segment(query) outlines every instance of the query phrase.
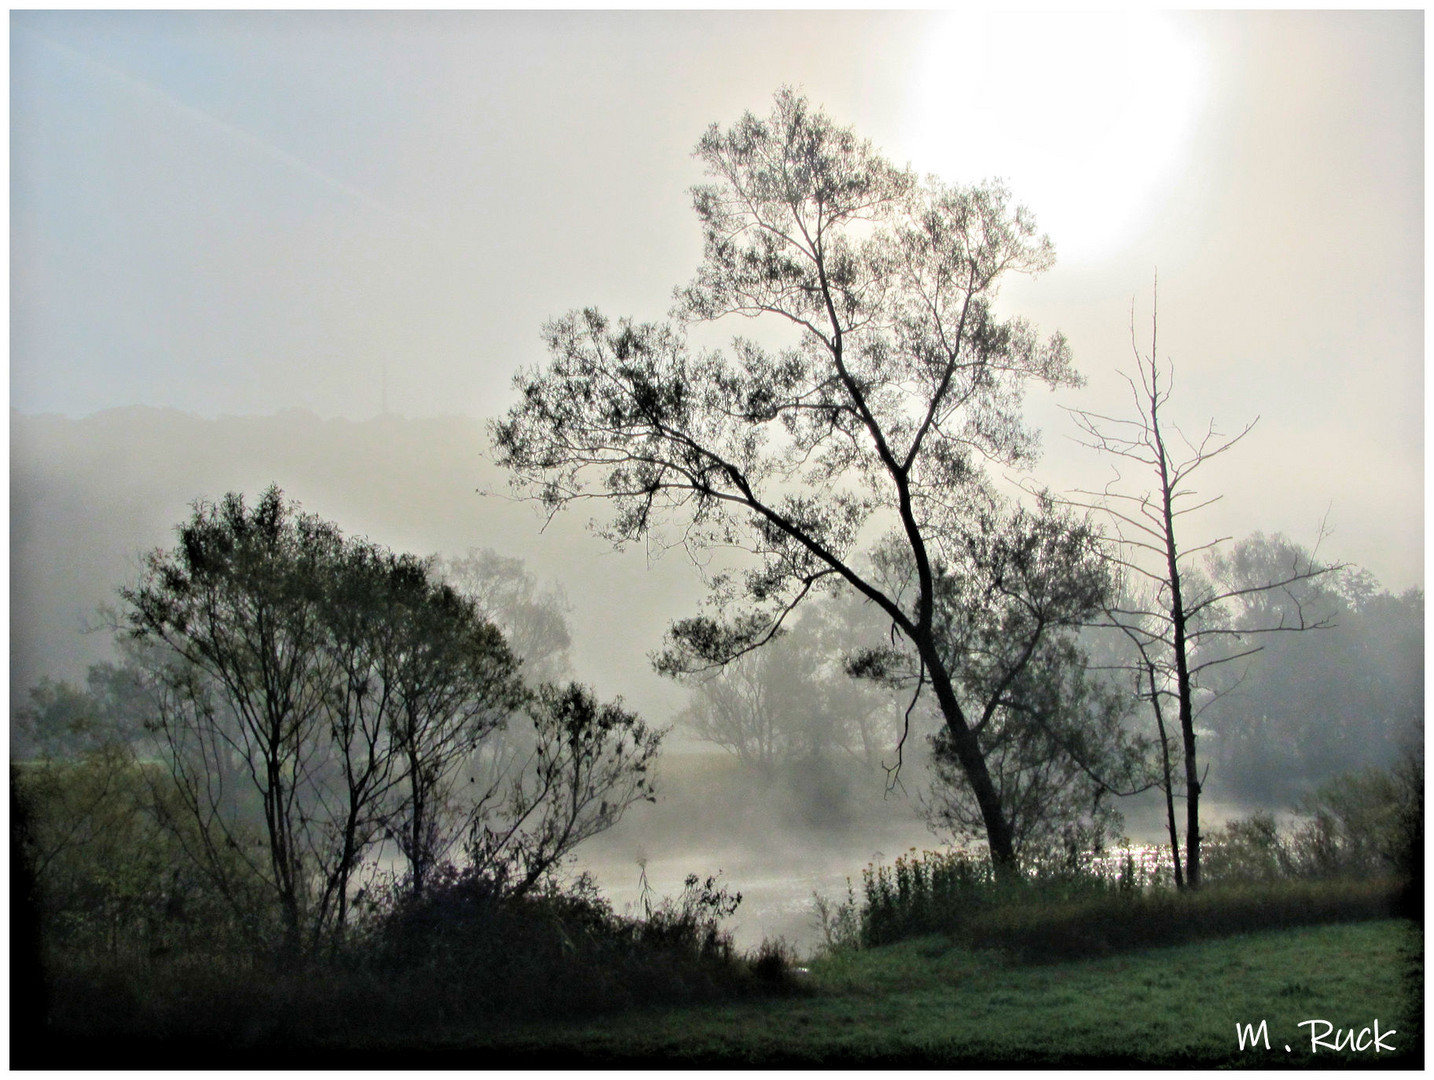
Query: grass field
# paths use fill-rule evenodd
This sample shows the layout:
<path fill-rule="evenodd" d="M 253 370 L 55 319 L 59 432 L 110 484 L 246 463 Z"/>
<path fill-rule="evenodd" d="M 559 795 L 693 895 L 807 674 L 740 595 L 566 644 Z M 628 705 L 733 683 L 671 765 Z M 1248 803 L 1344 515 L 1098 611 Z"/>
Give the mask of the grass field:
<path fill-rule="evenodd" d="M 1422 934 L 1408 922 L 1385 920 L 1254 934 L 1092 960 L 1044 965 L 1013 965 L 993 955 L 960 950 L 938 935 L 824 958 L 812 964 L 803 991 L 783 999 L 695 1009 L 631 1013 L 584 1025 L 546 1025 L 428 1045 L 422 1051 L 389 1046 L 368 1059 L 372 1064 L 506 1062 L 517 1066 L 653 1064 L 676 1066 L 931 1066 L 1072 1065 L 1416 1068 L 1422 1060 Z M 1311 1045 L 1308 1020 L 1324 1020 L 1357 1034 L 1378 1020 L 1383 1043 L 1396 1051 L 1337 1052 Z M 1236 1025 L 1266 1023 L 1270 1048 L 1239 1049 Z"/>

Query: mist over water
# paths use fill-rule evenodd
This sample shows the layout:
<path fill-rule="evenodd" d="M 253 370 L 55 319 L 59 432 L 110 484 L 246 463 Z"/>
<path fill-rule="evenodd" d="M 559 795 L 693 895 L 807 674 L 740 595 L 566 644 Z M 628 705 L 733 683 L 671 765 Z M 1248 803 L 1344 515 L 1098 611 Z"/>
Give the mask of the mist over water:
<path fill-rule="evenodd" d="M 886 797 L 884 774 L 868 773 L 853 785 L 850 803 L 836 821 L 800 820 L 785 793 L 769 788 L 769 800 L 716 800 L 711 793 L 722 777 L 732 777 L 732 762 L 722 753 L 707 751 L 664 755 L 670 783 L 659 777 L 658 804 L 635 806 L 617 827 L 583 845 L 576 851 L 570 873 L 590 873 L 617 911 L 641 916 L 644 877 L 653 903 L 680 894 L 685 876 L 718 874 L 731 894 L 742 893 L 742 903 L 726 925 L 740 948 L 754 948 L 765 938 L 784 938 L 806 956 L 824 941 L 812 894 L 819 894 L 836 904 L 847 900 L 849 882 L 859 903 L 862 893 L 862 871 L 869 865 L 889 864 L 908 851 L 950 851 L 926 824 L 914 799 L 897 791 Z M 1124 836 L 1112 838 L 1100 863 L 1105 873 L 1117 874 L 1127 852 L 1147 875 L 1159 871 L 1170 877 L 1163 804 L 1157 792 L 1116 801 L 1125 819 Z M 1202 804 L 1202 819 L 1210 830 L 1247 812 L 1246 806 L 1215 799 Z M 912 791 L 921 770 L 910 769 Z"/>
<path fill-rule="evenodd" d="M 590 871 L 616 910 L 640 911 L 642 867 L 654 901 L 679 895 L 686 875 L 716 875 L 743 900 L 730 924 L 742 946 L 780 935 L 806 950 L 820 941 L 811 893 L 842 901 L 849 878 L 860 894 L 862 868 L 908 851 L 941 848 L 920 814 L 929 729 L 912 732 L 902 776 L 905 790 L 884 795 L 898 715 L 889 704 L 872 712 L 873 756 L 830 775 L 797 764 L 770 778 L 745 773 L 733 756 L 698 738 L 688 716 L 694 691 L 653 672 L 649 658 L 670 621 L 699 610 L 701 578 L 678 553 L 654 561 L 640 551 L 615 554 L 574 519 L 561 519 L 544 531 L 531 506 L 476 494 L 475 489 L 505 490 L 484 454 L 483 424 L 464 419 L 329 421 L 304 413 L 207 421 L 170 411 L 136 408 L 75 421 L 12 414 L 11 707 L 43 676 L 83 684 L 87 665 L 114 657 L 108 632 L 81 632 L 135 573 L 139 552 L 174 543 L 173 529 L 197 498 L 216 499 L 232 489 L 255 495 L 271 480 L 350 535 L 365 535 L 403 551 L 460 553 L 488 546 L 535 576 L 540 592 L 561 587 L 571 642 L 569 672 L 607 698 L 619 695 L 655 727 L 673 727 L 659 758 L 656 805 L 635 805 L 615 829 L 578 847 L 572 872 Z M 1422 717 L 1422 618 L 1387 601 L 1333 631 L 1291 636 L 1266 650 L 1263 668 L 1210 713 L 1231 737 L 1212 741 L 1213 766 L 1201 816 L 1208 830 L 1258 807 L 1286 813 L 1300 790 L 1341 770 L 1388 760 L 1382 747 L 1406 716 Z M 815 667 L 787 695 L 785 711 L 806 710 L 788 737 L 798 757 L 825 736 L 815 722 L 871 691 L 830 668 Z M 1166 844 L 1163 806 L 1152 794 L 1115 801 L 1132 844 Z M 853 753 L 861 749 L 860 731 L 850 724 L 843 738 Z"/>

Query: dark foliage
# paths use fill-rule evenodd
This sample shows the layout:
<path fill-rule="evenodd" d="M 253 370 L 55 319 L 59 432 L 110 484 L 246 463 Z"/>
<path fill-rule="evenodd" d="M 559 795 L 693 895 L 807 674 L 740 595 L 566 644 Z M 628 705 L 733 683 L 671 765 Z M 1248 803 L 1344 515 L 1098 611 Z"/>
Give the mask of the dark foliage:
<path fill-rule="evenodd" d="M 720 922 L 735 911 L 742 897 L 730 895 L 715 877 L 688 876 L 681 897 L 648 906 L 643 919 L 617 915 L 585 877 L 566 890 L 550 888 L 516 897 L 482 874 L 450 870 L 421 900 L 405 900 L 375 930 L 362 962 L 392 986 L 411 986 L 426 1015 L 412 1017 L 413 1023 L 454 1022 L 483 1025 L 498 1020 L 588 1016 L 635 1007 L 722 1000 L 790 985 L 791 954 L 779 945 L 767 945 L 750 960 L 738 952 Z"/>
<path fill-rule="evenodd" d="M 1423 754 L 1414 754 L 1391 771 L 1367 770 L 1344 775 L 1300 802 L 1295 824 L 1282 830 L 1271 815 L 1262 813 L 1228 823 L 1208 836 L 1207 890 L 1173 891 L 1161 873 L 1137 862 L 1131 852 L 1102 855 L 1081 836 L 1025 862 L 1022 877 L 998 881 L 989 859 L 956 853 L 910 853 L 891 864 L 865 869 L 861 904 L 853 897 L 849 916 L 838 910 L 827 921 L 834 925 L 846 918 L 846 944 L 881 945 L 922 934 L 946 933 L 969 947 L 1000 949 L 1024 960 L 1057 959 L 1181 943 L 1204 938 L 1294 926 L 1397 916 L 1422 920 L 1423 870 Z"/>
<path fill-rule="evenodd" d="M 1388 918 L 1399 913 L 1402 882 L 1387 878 L 1360 881 L 1280 882 L 1262 886 L 1226 887 L 1213 886 L 1199 892 L 1127 892 L 1060 905 L 1016 905 L 994 908 L 971 922 L 966 939 L 973 947 L 1001 949 L 1027 962 L 1043 962 L 1157 947 L 1237 934 L 1310 925 Z"/>
<path fill-rule="evenodd" d="M 43 1034 L 53 1039 L 114 1040 L 157 1061 L 169 1061 L 177 1051 L 190 1066 L 214 1059 L 182 1056 L 198 1048 L 274 1056 L 326 1047 L 440 1044 L 452 1033 L 476 1034 L 534 1021 L 577 1019 L 629 1009 L 711 1002 L 795 990 L 792 952 L 782 943 L 767 943 L 751 958 L 739 954 L 719 924 L 740 902 L 712 877 L 689 876 L 682 896 L 650 906 L 641 920 L 617 915 L 586 878 L 565 889 L 549 887 L 518 896 L 485 876 L 446 865 L 436 869 L 424 895 L 397 889 L 394 905 L 336 950 L 300 968 L 240 956 L 150 959 L 71 956 L 47 972 L 54 1002 Z"/>
<path fill-rule="evenodd" d="M 866 870 L 860 918 L 860 943 L 871 947 L 930 933 L 944 933 L 968 948 L 999 950 L 1023 962 L 1044 962 L 1170 945 L 1261 930 L 1389 917 L 1402 914 L 1406 881 L 1390 874 L 1361 880 L 1345 878 L 1314 880 L 1277 879 L 1251 884 L 1215 884 L 1197 893 L 1145 885 L 1138 866 L 1116 862 L 1111 874 L 1057 864 L 1034 869 L 1024 880 L 997 880 L 988 860 L 927 853 Z"/>

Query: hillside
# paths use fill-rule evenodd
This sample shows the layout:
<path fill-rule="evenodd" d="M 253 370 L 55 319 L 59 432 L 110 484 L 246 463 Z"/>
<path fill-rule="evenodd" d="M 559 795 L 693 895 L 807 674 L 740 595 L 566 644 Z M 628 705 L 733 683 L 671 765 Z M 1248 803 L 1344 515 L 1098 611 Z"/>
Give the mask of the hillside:
<path fill-rule="evenodd" d="M 82 680 L 87 665 L 110 656 L 109 634 L 98 627 L 98 606 L 114 602 L 115 588 L 136 576 L 141 552 L 172 543 L 174 526 L 188 515 L 191 502 L 238 490 L 252 496 L 273 482 L 305 507 L 345 529 L 404 551 L 455 554 L 480 546 L 522 558 L 539 578 L 562 585 L 570 597 L 575 671 L 606 695 L 623 694 L 631 704 L 661 720 L 682 701 L 681 692 L 652 673 L 646 660 L 670 619 L 692 611 L 701 587 L 690 565 L 677 556 L 650 563 L 642 552 L 615 553 L 571 516 L 544 529 L 535 507 L 508 498 L 506 478 L 488 459 L 484 422 L 457 416 L 411 419 L 390 415 L 357 422 L 289 410 L 277 415 L 204 419 L 173 410 L 134 407 L 105 411 L 80 420 L 11 413 L 11 701 L 42 677 Z"/>

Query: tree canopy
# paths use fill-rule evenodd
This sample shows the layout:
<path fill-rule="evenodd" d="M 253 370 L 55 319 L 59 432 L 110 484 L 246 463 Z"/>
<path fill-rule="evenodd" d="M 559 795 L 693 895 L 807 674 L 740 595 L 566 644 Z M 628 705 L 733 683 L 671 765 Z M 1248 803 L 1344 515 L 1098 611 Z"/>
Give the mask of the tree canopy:
<path fill-rule="evenodd" d="M 136 678 L 148 694 L 149 723 L 191 825 L 192 856 L 236 902 L 234 865 L 265 885 L 290 951 L 342 937 L 361 864 L 373 871 L 384 846 L 408 867 L 403 886 L 415 897 L 460 844 L 475 867 L 495 880 L 526 890 L 556 867 L 578 842 L 609 827 L 636 801 L 652 797 L 648 769 L 662 738 L 618 704 L 600 704 L 586 687 L 524 686 L 518 661 L 478 600 L 439 580 L 431 561 L 341 536 L 337 526 L 300 511 L 273 486 L 251 507 L 239 493 L 196 506 L 174 549 L 149 554 L 139 583 L 120 591 Z M 534 730 L 494 753 L 511 718 L 526 708 Z"/>
<path fill-rule="evenodd" d="M 606 499 L 614 511 L 596 525 L 610 541 L 684 545 L 696 554 L 735 548 L 751 554 L 746 565 L 712 575 L 711 610 L 673 625 L 658 667 L 675 674 L 727 662 L 772 638 L 787 613 L 815 589 L 846 586 L 880 609 L 896 641 L 915 659 L 921 686 L 935 695 L 963 772 L 976 794 L 996 863 L 1014 865 L 1010 828 L 989 777 L 937 625 L 942 576 L 964 556 L 979 511 L 1000 504 L 985 467 L 1025 467 L 1036 458 L 1038 439 L 1020 415 L 1024 386 L 1033 379 L 1055 386 L 1077 382 L 1064 337 L 1041 340 L 1026 320 L 998 316 L 994 300 L 1006 274 L 1040 272 L 1053 264 L 1053 246 L 999 183 L 954 187 L 898 167 L 792 90 L 783 89 L 765 119 L 748 113 L 729 129 L 711 126 L 695 149 L 713 181 L 693 189 L 693 204 L 704 234 L 704 259 L 691 283 L 677 290 L 673 322 L 612 321 L 592 308 L 557 318 L 544 328 L 550 363 L 516 377 L 519 402 L 492 429 L 498 461 L 552 510 L 588 499 Z M 733 315 L 784 325 L 792 339 L 782 348 L 738 336 L 726 351 L 690 347 L 686 326 Z M 871 557 L 882 544 L 898 546 L 912 574 L 900 592 L 882 583 Z"/>

